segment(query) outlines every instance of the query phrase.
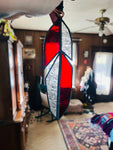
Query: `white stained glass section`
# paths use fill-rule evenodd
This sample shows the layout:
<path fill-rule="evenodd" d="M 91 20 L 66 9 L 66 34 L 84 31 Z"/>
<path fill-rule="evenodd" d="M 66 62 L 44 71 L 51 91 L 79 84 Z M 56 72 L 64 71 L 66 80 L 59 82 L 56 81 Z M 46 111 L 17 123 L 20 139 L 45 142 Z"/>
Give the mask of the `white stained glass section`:
<path fill-rule="evenodd" d="M 55 59 L 51 59 L 53 60 L 45 67 L 44 72 L 44 78 L 45 79 L 48 73 L 52 66 L 52 65 L 57 57 L 59 55 L 57 55 L 53 58 Z M 45 80 L 44 80 L 44 84 L 45 84 Z"/>
<path fill-rule="evenodd" d="M 94 63 L 93 66 L 95 74 L 95 81 L 97 85 L 96 92 L 96 94 L 100 95 L 104 94 L 102 95 L 109 95 L 110 89 L 111 77 L 111 73 L 112 61 L 113 55 L 112 53 L 102 52 L 97 52 L 95 55 Z"/>
<path fill-rule="evenodd" d="M 58 101 L 57 103 L 57 98 L 58 90 L 57 92 L 58 81 L 59 67 L 59 57 L 58 57 L 55 62 L 51 69 L 46 78 L 47 91 L 49 103 L 51 111 L 54 115 L 55 116 L 57 116 L 57 105 Z"/>
<path fill-rule="evenodd" d="M 62 21 L 62 51 L 67 54 L 70 58 L 70 60 L 72 56 L 71 55 L 72 51 L 71 50 L 71 43 L 72 45 L 70 34 L 68 29 Z"/>

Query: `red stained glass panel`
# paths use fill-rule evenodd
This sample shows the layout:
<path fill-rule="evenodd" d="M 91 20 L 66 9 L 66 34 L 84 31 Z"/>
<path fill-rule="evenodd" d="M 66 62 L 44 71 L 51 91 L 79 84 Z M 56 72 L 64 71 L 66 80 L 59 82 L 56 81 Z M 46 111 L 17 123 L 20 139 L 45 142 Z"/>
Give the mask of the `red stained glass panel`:
<path fill-rule="evenodd" d="M 45 55 L 44 62 L 44 67 L 50 62 L 59 51 L 60 47 L 59 49 L 59 26 L 55 25 L 53 25 L 50 29 L 47 35 L 45 42 L 45 53 L 44 51 Z"/>
<path fill-rule="evenodd" d="M 70 99 L 71 90 L 72 78 L 72 67 L 65 57 L 62 55 L 61 62 L 61 70 L 60 85 L 60 104 L 59 117 L 61 117 L 61 116 L 65 111 L 68 106 Z"/>

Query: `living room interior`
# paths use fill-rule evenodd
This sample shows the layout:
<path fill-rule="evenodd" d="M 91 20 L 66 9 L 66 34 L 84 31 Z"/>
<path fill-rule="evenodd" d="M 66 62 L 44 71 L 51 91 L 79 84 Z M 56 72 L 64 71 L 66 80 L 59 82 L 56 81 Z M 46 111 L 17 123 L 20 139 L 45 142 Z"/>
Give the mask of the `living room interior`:
<path fill-rule="evenodd" d="M 69 28 L 71 33 L 72 38 L 73 50 L 74 55 L 73 56 L 73 73 L 72 92 L 71 99 L 78 100 L 83 104 L 84 100 L 83 94 L 80 90 L 80 85 L 81 77 L 83 76 L 87 66 L 91 66 L 97 76 L 96 80 L 98 88 L 97 94 L 93 105 L 94 113 L 98 114 L 112 112 L 113 104 L 113 69 L 112 65 L 113 53 L 113 41 L 112 43 L 113 35 L 113 15 L 112 10 L 113 4 L 112 0 L 104 0 L 101 2 L 94 0 L 93 1 L 87 0 L 84 2 L 81 0 L 64 0 L 63 3 L 64 8 L 63 9 L 64 14 L 63 18 L 62 18 Z M 33 111 L 28 110 L 27 122 L 23 116 L 22 121 L 17 119 L 13 119 L 5 114 L 6 115 L 0 115 L 0 120 L 4 120 L 9 123 L 10 120 L 13 120 L 14 124 L 10 123 L 10 128 L 7 123 L 1 125 L 1 131 L 4 135 L 4 139 L 9 140 L 5 137 L 4 133 L 7 127 L 8 136 L 10 136 L 14 140 L 15 138 L 14 147 L 13 144 L 9 144 L 12 150 L 16 148 L 16 150 L 34 150 L 38 149 L 40 150 L 49 149 L 53 150 L 60 149 L 58 150 L 75 149 L 83 149 L 87 150 L 92 148 L 90 142 L 85 144 L 76 144 L 77 147 L 72 148 L 69 143 L 63 130 L 64 128 L 64 124 L 63 120 L 68 120 L 72 122 L 67 123 L 70 131 L 75 125 L 76 129 L 80 124 L 74 124 L 75 122 L 79 123 L 84 122 L 83 124 L 89 121 L 89 120 L 94 114 L 89 113 L 89 109 L 83 109 L 81 114 L 80 112 L 77 113 L 73 112 L 64 114 L 64 115 L 59 121 L 55 120 L 48 123 L 47 121 L 51 119 L 51 113 L 48 114 L 37 119 L 34 117 L 41 113 L 38 111 Z M 42 0 L 38 0 L 39 6 L 37 6 L 37 11 L 34 11 L 33 12 L 33 7 L 36 9 L 35 5 L 31 8 L 31 17 L 29 14 L 25 15 L 24 13 L 11 21 L 11 25 L 17 38 L 21 42 L 22 46 L 22 50 L 23 78 L 24 84 L 28 83 L 30 89 L 32 92 L 35 82 L 36 76 L 41 76 L 44 82 L 43 57 L 44 53 L 43 49 L 43 45 L 45 37 L 48 31 L 52 25 L 52 22 L 49 14 L 59 5 L 61 1 L 57 0 L 55 4 L 48 0 L 44 5 Z M 99 146 L 100 149 L 108 149 L 107 144 L 103 142 Z M 27 50 L 31 50 L 34 54 L 30 57 L 24 54 Z M 100 22 L 99 17 L 104 17 L 104 28 Z M 82 143 L 76 136 L 76 143 Z M 16 141 L 16 135 L 19 136 L 19 142 Z M 100 57 L 96 63 L 96 56 Z M 100 64 L 100 68 L 94 66 Z M 27 130 L 24 130 L 25 126 L 27 126 Z M 8 143 L 13 143 L 11 139 Z M 12 10 L 10 15 L 14 14 Z M 19 109 L 20 103 L 16 109 Z M 101 137 L 105 136 L 103 132 Z M 104 140 L 107 141 L 107 135 Z M 5 84 L 1 84 L 1 88 Z M 74 132 L 72 136 L 74 140 Z M 97 72 L 96 68 L 97 69 L 101 72 Z M 5 8 L 3 4 L 2 9 Z M 52 6 L 49 6 L 50 2 Z M 2 110 L 0 113 L 4 113 Z M 0 104 L 3 105 L 2 101 Z M 21 137 L 20 134 L 22 130 Z M 94 145 L 95 148 L 98 148 Z"/>

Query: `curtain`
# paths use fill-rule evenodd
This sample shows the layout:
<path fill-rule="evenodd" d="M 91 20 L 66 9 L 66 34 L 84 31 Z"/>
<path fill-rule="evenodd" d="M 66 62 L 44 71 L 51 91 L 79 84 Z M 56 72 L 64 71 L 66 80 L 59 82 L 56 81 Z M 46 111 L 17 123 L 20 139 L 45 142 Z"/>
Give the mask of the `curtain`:
<path fill-rule="evenodd" d="M 73 75 L 72 84 L 72 88 L 75 88 L 75 84 L 76 74 L 77 60 L 78 62 L 77 57 L 77 43 L 75 42 L 73 42 L 73 59 L 72 63 L 73 69 Z"/>
<path fill-rule="evenodd" d="M 95 74 L 95 81 L 97 85 L 96 92 L 97 95 L 109 95 L 110 91 L 111 76 L 111 72 L 112 64 L 113 53 L 103 52 L 96 52 L 95 55 L 93 67 Z"/>

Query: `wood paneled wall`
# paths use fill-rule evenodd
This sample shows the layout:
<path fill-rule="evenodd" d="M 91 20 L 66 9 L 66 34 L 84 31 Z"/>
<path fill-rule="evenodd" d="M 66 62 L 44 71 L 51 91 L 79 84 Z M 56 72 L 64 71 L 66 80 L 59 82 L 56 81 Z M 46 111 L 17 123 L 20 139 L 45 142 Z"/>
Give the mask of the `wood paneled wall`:
<path fill-rule="evenodd" d="M 72 96 L 74 98 L 78 98 L 83 99 L 82 95 L 80 91 L 80 79 L 82 75 L 83 75 L 87 65 L 93 65 L 91 64 L 92 54 L 92 46 L 99 46 L 100 48 L 99 50 L 101 51 L 101 47 L 104 46 L 113 46 L 113 41 L 112 43 L 113 36 L 108 36 L 100 38 L 98 35 L 94 34 L 82 34 L 72 33 L 72 38 L 76 40 L 76 38 L 80 38 L 82 40 L 79 42 L 78 43 L 79 48 L 78 53 L 78 63 L 77 72 L 76 83 L 76 87 L 77 88 L 73 89 Z M 43 42 L 40 38 L 40 37 L 44 37 L 46 35 L 46 31 L 39 31 L 23 30 L 15 29 L 15 33 L 19 40 L 23 43 L 24 47 L 33 48 L 37 49 L 36 50 L 36 58 L 34 59 L 25 59 L 24 61 L 25 77 L 25 81 L 29 81 L 31 85 L 31 87 L 34 82 L 35 78 L 35 76 L 39 75 L 43 75 L 43 66 L 42 68 L 43 60 L 43 53 L 42 46 Z M 31 45 L 25 45 L 25 36 L 28 35 L 32 35 L 33 37 L 33 44 Z M 87 64 L 84 63 L 85 58 L 83 56 L 83 52 L 84 50 L 88 50 L 89 52 L 89 56 L 87 60 Z M 107 39 L 108 42 L 105 44 L 103 43 L 103 39 Z M 25 69 L 28 68 L 29 64 L 30 65 L 30 69 Z"/>

